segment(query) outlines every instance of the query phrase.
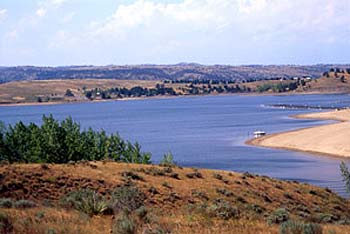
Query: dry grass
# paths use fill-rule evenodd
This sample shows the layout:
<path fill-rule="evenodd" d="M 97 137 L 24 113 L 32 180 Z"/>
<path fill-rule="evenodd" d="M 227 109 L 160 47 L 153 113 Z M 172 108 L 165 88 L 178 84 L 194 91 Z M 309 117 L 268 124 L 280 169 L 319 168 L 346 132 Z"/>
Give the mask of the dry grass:
<path fill-rule="evenodd" d="M 328 77 L 323 76 L 320 78 L 307 83 L 306 87 L 301 87 L 296 91 L 301 92 L 310 92 L 329 93 L 349 93 L 350 91 L 350 74 L 344 73 L 338 73 L 338 77 L 336 77 L 334 72 L 330 72 Z M 342 78 L 340 77 L 344 76 L 344 82 L 342 82 L 340 78 Z"/>
<path fill-rule="evenodd" d="M 43 80 L 23 81 L 0 84 L 0 103 L 12 103 L 35 102 L 37 101 L 37 97 L 49 97 L 58 99 L 63 98 L 61 101 L 78 101 L 87 100 L 82 90 L 85 86 L 87 90 L 97 88 L 105 89 L 117 87 L 122 87 L 131 88 L 135 86 L 140 86 L 150 88 L 154 88 L 158 81 L 129 80 L 96 79 L 73 79 L 71 80 Z M 74 98 L 63 97 L 67 89 L 71 89 L 75 96 Z"/>
<path fill-rule="evenodd" d="M 40 164 L 19 165 L 21 164 L 0 166 L 1 182 L 0 197 L 9 197 L 15 199 L 26 199 L 33 200 L 40 204 L 38 208 L 22 210 L 10 209 L 0 210 L 7 213 L 15 220 L 15 230 L 23 230 L 26 226 L 22 221 L 26 218 L 30 218 L 33 227 L 38 230 L 46 230 L 51 227 L 56 229 L 61 233 L 87 233 L 109 233 L 112 216 L 101 216 L 89 218 L 73 211 L 68 211 L 55 208 L 44 207 L 44 200 L 49 199 L 55 207 L 59 198 L 71 191 L 84 188 L 88 188 L 96 190 L 103 194 L 107 194 L 116 186 L 132 182 L 146 194 L 146 206 L 150 208 L 161 226 L 171 230 L 176 233 L 278 233 L 278 225 L 269 226 L 266 222 L 267 215 L 278 208 L 283 207 L 290 212 L 292 218 L 307 220 L 322 214 L 331 214 L 340 219 L 344 219 L 350 215 L 350 203 L 328 190 L 305 184 L 275 180 L 271 178 L 253 175 L 248 173 L 242 174 L 222 171 L 202 170 L 196 170 L 188 168 L 169 168 L 150 165 L 140 165 L 106 162 L 98 162 L 94 163 L 80 163 L 72 165 L 49 165 L 49 169 L 43 169 Z M 239 217 L 225 220 L 211 216 L 202 207 L 206 205 L 210 206 L 217 198 L 226 201 L 240 211 Z M 350 232 L 349 226 L 326 225 L 324 230 L 335 230 L 331 233 L 343 233 Z M 35 222 L 35 215 L 41 211 L 45 211 L 44 219 L 39 222 Z M 135 175 L 141 176 L 143 180 L 125 178 L 125 172 Z M 196 171 L 201 174 L 203 178 L 188 178 L 187 175 Z M 170 177 L 174 173 L 178 173 L 178 178 Z M 304 218 L 300 216 L 303 211 L 308 217 Z M 221 180 L 217 179 L 214 174 L 220 175 Z M 162 186 L 166 181 L 169 186 Z M 43 232 L 28 232 L 32 233 L 45 233 Z M 157 193 L 152 192 L 156 189 Z"/>

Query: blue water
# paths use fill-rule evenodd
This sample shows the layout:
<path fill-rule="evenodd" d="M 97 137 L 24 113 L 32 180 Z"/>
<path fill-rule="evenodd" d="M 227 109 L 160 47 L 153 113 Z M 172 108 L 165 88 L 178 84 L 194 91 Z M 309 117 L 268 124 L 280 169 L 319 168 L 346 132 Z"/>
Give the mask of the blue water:
<path fill-rule="evenodd" d="M 345 191 L 339 173 L 339 163 L 343 159 L 318 155 L 248 146 L 243 143 L 252 136 L 252 132 L 260 129 L 270 133 L 323 124 L 331 121 L 302 120 L 290 118 L 291 115 L 313 111 L 317 110 L 303 110 L 270 108 L 265 105 L 280 104 L 293 104 L 335 106 L 350 106 L 350 95 L 298 95 L 296 96 L 214 96 L 124 101 L 117 101 L 94 103 L 66 104 L 47 106 L 28 106 L 0 107 L 0 119 L 6 123 L 14 123 L 18 121 L 41 123 L 42 114 L 52 114 L 59 119 L 63 119 L 70 115 L 84 127 L 92 127 L 96 129 L 103 129 L 110 133 L 118 131 L 123 138 L 133 141 L 137 141 L 143 146 L 143 150 L 151 152 L 153 161 L 157 163 L 165 152 L 171 151 L 179 164 L 185 166 L 229 170 L 242 172 L 246 171 L 282 179 L 296 180 L 330 188 L 344 195 Z"/>

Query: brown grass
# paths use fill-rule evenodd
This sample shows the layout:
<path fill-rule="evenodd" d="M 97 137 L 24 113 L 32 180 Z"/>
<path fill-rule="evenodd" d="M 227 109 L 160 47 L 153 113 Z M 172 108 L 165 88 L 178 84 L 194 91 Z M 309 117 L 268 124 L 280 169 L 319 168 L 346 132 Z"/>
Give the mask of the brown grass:
<path fill-rule="evenodd" d="M 81 233 L 108 233 L 111 225 L 111 216 L 104 216 L 87 218 L 74 211 L 66 211 L 59 208 L 52 208 L 44 207 L 44 200 L 50 199 L 55 207 L 59 198 L 71 191 L 84 188 L 88 188 L 96 190 L 103 194 L 107 194 L 115 187 L 126 183 L 129 179 L 125 178 L 125 172 L 129 171 L 142 177 L 143 181 L 135 179 L 131 181 L 147 195 L 146 204 L 156 216 L 159 223 L 177 233 L 278 233 L 278 226 L 267 226 L 266 217 L 277 208 L 284 207 L 291 213 L 292 218 L 307 220 L 309 219 L 300 217 L 301 211 L 307 211 L 310 218 L 322 214 L 331 214 L 342 219 L 349 217 L 350 203 L 337 195 L 325 189 L 305 184 L 283 181 L 261 176 L 221 171 L 204 170 L 197 170 L 202 174 L 202 178 L 189 178 L 185 175 L 195 172 L 192 168 L 167 168 L 150 165 L 140 165 L 106 162 L 97 162 L 95 163 L 80 163 L 73 165 L 49 165 L 49 169 L 44 169 L 40 164 L 19 165 L 21 164 L 0 166 L 1 182 L 0 197 L 9 197 L 15 199 L 29 199 L 41 204 L 38 208 L 25 210 L 7 209 L 0 210 L 7 213 L 15 220 L 15 229 L 22 230 L 20 219 L 35 217 L 36 212 L 43 210 L 45 214 L 45 222 L 32 222 L 34 226 L 45 230 L 51 226 L 62 231 L 63 226 L 75 233 L 74 230 L 82 230 Z M 209 216 L 199 208 L 205 204 L 211 205 L 216 199 L 221 199 L 238 208 L 240 212 L 239 218 L 223 220 Z M 325 229 L 334 230 L 338 233 L 345 233 L 350 230 L 349 226 L 343 226 L 327 225 Z M 149 191 L 151 187 L 157 188 L 157 195 Z M 252 207 L 255 206 L 260 207 L 262 212 L 256 212 Z M 171 173 L 177 173 L 179 179 L 170 177 Z M 214 178 L 213 174 L 220 174 L 223 179 Z M 156 170 L 165 172 L 163 173 L 147 173 Z M 163 186 L 164 181 L 168 183 L 167 187 Z M 225 191 L 228 195 L 217 191 Z M 197 194 L 206 194 L 203 197 Z"/>

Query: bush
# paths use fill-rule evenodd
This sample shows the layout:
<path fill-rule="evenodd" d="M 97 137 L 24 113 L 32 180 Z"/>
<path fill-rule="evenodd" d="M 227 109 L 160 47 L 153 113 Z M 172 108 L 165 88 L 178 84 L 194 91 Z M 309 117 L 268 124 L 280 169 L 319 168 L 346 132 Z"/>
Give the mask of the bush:
<path fill-rule="evenodd" d="M 114 223 L 112 227 L 112 233 L 115 234 L 135 234 L 136 232 L 137 227 L 136 223 L 128 214 L 124 213 L 114 222 Z"/>
<path fill-rule="evenodd" d="M 285 222 L 289 220 L 289 213 L 286 209 L 282 208 L 280 208 L 272 212 L 269 216 L 267 220 L 268 222 L 268 224 L 279 224 Z"/>
<path fill-rule="evenodd" d="M 171 152 L 169 152 L 163 155 L 163 159 L 161 161 L 159 165 L 161 166 L 170 167 L 175 167 L 176 165 L 176 164 L 173 159 L 173 156 Z"/>
<path fill-rule="evenodd" d="M 202 174 L 200 172 L 196 171 L 195 172 L 186 174 L 186 177 L 191 178 L 189 179 L 196 178 L 203 178 Z"/>
<path fill-rule="evenodd" d="M 73 121 L 70 117 L 62 121 L 58 121 L 51 115 L 49 116 L 43 116 L 41 126 L 31 123 L 27 125 L 20 121 L 14 125 L 10 125 L 7 127 L 0 127 L 0 161 L 7 161 L 10 163 L 18 162 L 27 163 L 66 163 L 70 161 L 89 160 L 87 161 L 98 160 L 108 160 L 119 161 L 129 163 L 137 163 L 150 164 L 151 155 L 141 151 L 141 146 L 137 143 L 133 143 L 124 140 L 117 134 L 107 135 L 105 131 L 95 131 L 90 128 L 87 130 L 82 130 L 80 124 Z M 41 169 L 49 169 L 44 164 Z"/>
<path fill-rule="evenodd" d="M 237 218 L 239 215 L 239 210 L 235 207 L 231 206 L 231 205 L 229 202 L 221 200 L 216 200 L 208 209 L 209 215 L 213 217 L 216 217 L 222 219 L 227 220 L 231 218 Z"/>
<path fill-rule="evenodd" d="M 281 224 L 280 229 L 280 234 L 322 234 L 322 228 L 319 224 L 311 223 L 305 223 L 297 221 L 293 221 L 291 220 Z"/>
<path fill-rule="evenodd" d="M 124 211 L 131 212 L 139 208 L 144 205 L 144 200 L 146 199 L 146 195 L 136 187 L 132 186 L 131 187 L 127 186 L 123 186 L 115 189 L 112 193 L 112 208 L 114 212 L 119 213 L 120 211 Z"/>
<path fill-rule="evenodd" d="M 6 234 L 11 233 L 13 233 L 13 226 L 12 221 L 6 214 L 2 213 L 0 213 L 0 233 Z"/>
<path fill-rule="evenodd" d="M 124 177 L 128 179 L 137 180 L 144 181 L 144 178 L 136 173 L 135 173 L 131 171 L 125 171 L 121 173 L 122 177 Z"/>
<path fill-rule="evenodd" d="M 37 204 L 32 201 L 28 200 L 19 200 L 14 203 L 14 207 L 20 209 L 33 208 L 37 206 Z"/>
<path fill-rule="evenodd" d="M 90 216 L 102 214 L 108 209 L 108 207 L 107 203 L 103 197 L 101 196 L 96 192 L 88 189 L 84 189 L 84 190 L 73 191 L 62 198 L 60 202 L 61 205 L 67 208 L 73 208 Z"/>
<path fill-rule="evenodd" d="M 11 208 L 13 207 L 13 203 L 12 199 L 8 198 L 1 198 L 0 201 L 0 208 Z"/>
<path fill-rule="evenodd" d="M 218 193 L 228 197 L 232 197 L 234 195 L 233 192 L 230 191 L 223 188 L 222 189 L 218 188 L 216 190 L 217 194 Z"/>

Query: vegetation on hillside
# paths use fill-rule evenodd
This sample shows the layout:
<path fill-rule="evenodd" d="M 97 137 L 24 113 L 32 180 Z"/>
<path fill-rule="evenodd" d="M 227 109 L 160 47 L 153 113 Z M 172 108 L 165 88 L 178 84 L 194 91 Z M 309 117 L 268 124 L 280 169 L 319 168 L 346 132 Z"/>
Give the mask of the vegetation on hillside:
<path fill-rule="evenodd" d="M 245 233 L 249 234 L 268 233 L 329 233 L 340 234 L 349 232 L 350 203 L 330 190 L 292 181 L 282 181 L 264 176 L 250 174 L 177 167 L 173 165 L 170 154 L 165 157 L 164 166 L 148 165 L 141 165 L 107 162 L 81 162 L 65 164 L 24 164 L 0 165 L 0 230 L 6 224 L 15 233 L 36 233 L 40 234 L 55 233 L 205 233 Z"/>
<path fill-rule="evenodd" d="M 249 79 L 253 79 L 262 80 L 276 78 L 288 78 L 308 76 L 315 78 L 319 77 L 323 72 L 328 70 L 333 67 L 337 67 L 344 69 L 350 66 L 344 65 L 315 65 L 307 66 L 285 65 L 250 65 L 240 66 L 218 65 L 181 64 L 175 65 L 141 65 L 119 66 L 112 65 L 108 66 L 89 66 L 45 67 L 24 66 L 14 67 L 0 67 L 0 83 L 18 80 L 37 80 L 60 79 L 101 79 L 142 80 L 232 80 L 241 81 Z"/>
<path fill-rule="evenodd" d="M 31 163 L 66 163 L 70 161 L 89 160 L 109 160 L 132 163 L 150 163 L 151 154 L 142 152 L 141 147 L 138 143 L 134 144 L 128 141 L 123 140 L 118 134 L 107 135 L 105 131 L 95 131 L 90 128 L 87 130 L 82 130 L 80 124 L 74 121 L 70 117 L 60 122 L 56 120 L 51 116 L 43 116 L 41 126 L 31 123 L 27 125 L 20 121 L 14 125 L 5 126 L 4 124 L 0 124 L 0 161 Z"/>

